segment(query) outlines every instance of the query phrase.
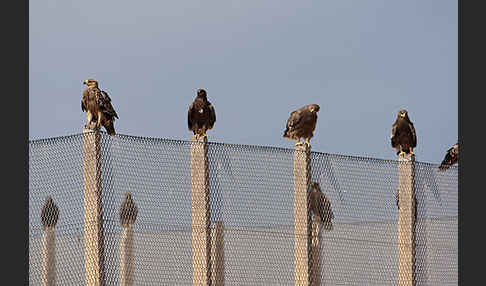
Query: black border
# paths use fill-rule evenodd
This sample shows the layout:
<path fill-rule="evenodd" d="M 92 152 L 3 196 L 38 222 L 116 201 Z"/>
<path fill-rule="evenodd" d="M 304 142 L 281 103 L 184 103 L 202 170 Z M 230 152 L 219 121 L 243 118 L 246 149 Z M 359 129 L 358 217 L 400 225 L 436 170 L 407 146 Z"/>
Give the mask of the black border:
<path fill-rule="evenodd" d="M 3 30 L 2 37 L 2 83 L 1 105 L 2 109 L 2 130 L 3 136 L 2 145 L 2 160 L 3 166 L 2 183 L 2 205 L 1 209 L 2 225 L 2 263 L 4 264 L 1 284 L 8 285 L 28 285 L 28 265 L 29 260 L 28 247 L 28 192 L 29 188 L 28 179 L 28 120 L 29 116 L 28 95 L 29 90 L 28 73 L 28 59 L 29 55 L 28 46 L 28 24 L 29 2 L 25 0 L 4 2 L 3 8 L 2 25 Z"/>
<path fill-rule="evenodd" d="M 482 234 L 484 223 L 483 219 L 484 201 L 484 183 L 475 180 L 485 175 L 482 165 L 484 156 L 484 149 L 481 138 L 485 128 L 479 125 L 484 115 L 484 89 L 481 84 L 484 80 L 485 54 L 486 48 L 483 42 L 484 36 L 484 5 L 483 1 L 470 1 L 458 0 L 459 23 L 458 30 L 459 34 L 458 61 L 458 87 L 459 91 L 458 102 L 458 131 L 460 148 L 459 169 L 459 212 L 458 225 L 459 229 L 458 268 L 459 285 L 479 285 L 484 284 L 484 262 L 476 260 L 481 257 L 485 239 Z"/>

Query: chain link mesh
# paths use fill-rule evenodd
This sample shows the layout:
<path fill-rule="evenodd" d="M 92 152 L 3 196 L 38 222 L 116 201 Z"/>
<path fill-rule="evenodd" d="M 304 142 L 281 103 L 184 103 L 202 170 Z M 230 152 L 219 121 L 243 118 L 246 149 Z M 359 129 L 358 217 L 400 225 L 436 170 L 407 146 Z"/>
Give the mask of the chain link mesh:
<path fill-rule="evenodd" d="M 201 206 L 192 204 L 191 142 L 121 135 L 109 136 L 101 131 L 99 144 L 100 159 L 102 216 L 100 222 L 102 232 L 104 269 L 102 275 L 106 285 L 193 285 L 193 249 L 206 246 L 193 243 L 194 228 L 209 232 L 208 251 L 197 252 L 208 258 L 207 277 L 216 285 L 295 285 L 294 245 L 294 149 L 211 143 L 207 144 L 209 196 L 209 227 L 202 225 L 193 226 L 193 209 Z M 319 183 L 322 192 L 331 205 L 333 216 L 331 230 L 320 229 L 320 270 L 318 275 L 321 285 L 394 285 L 398 278 L 398 212 L 396 197 L 398 187 L 398 161 L 354 157 L 311 152 L 311 181 Z M 29 285 L 42 285 L 44 279 L 54 279 L 58 285 L 86 285 L 85 267 L 85 242 L 84 165 L 83 141 L 94 134 L 79 134 L 70 136 L 29 141 Z M 457 249 L 458 181 L 457 165 L 444 172 L 437 172 L 438 165 L 416 162 L 416 187 L 417 209 L 416 234 L 416 285 L 450 285 L 458 283 Z M 46 276 L 46 264 L 53 264 L 54 278 Z M 205 261 L 197 261 L 196 267 L 204 267 Z M 51 218 L 47 227 L 43 223 L 50 214 Z M 57 211 L 47 198 L 51 197 Z"/>

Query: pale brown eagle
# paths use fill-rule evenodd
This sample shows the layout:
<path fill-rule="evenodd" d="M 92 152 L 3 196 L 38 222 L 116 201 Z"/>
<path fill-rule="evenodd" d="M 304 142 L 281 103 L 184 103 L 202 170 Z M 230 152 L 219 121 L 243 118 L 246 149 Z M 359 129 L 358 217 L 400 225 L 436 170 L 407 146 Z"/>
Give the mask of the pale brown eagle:
<path fill-rule="evenodd" d="M 81 107 L 82 111 L 86 111 L 87 115 L 88 126 L 92 127 L 93 123 L 98 129 L 103 125 L 109 135 L 115 135 L 114 121 L 118 116 L 111 103 L 111 99 L 108 95 L 108 93 L 99 89 L 97 80 L 92 79 L 88 79 L 83 82 L 87 87 L 82 94 Z"/>
<path fill-rule="evenodd" d="M 407 110 L 403 109 L 398 112 L 396 120 L 392 126 L 391 139 L 391 146 L 397 150 L 397 155 L 403 153 L 410 154 L 414 154 L 413 149 L 417 144 L 417 139 L 415 129 L 413 124 L 409 119 Z"/>
<path fill-rule="evenodd" d="M 53 201 L 52 197 L 49 195 L 46 199 L 45 203 L 41 210 L 41 221 L 44 228 L 45 229 L 49 227 L 54 227 L 57 223 L 59 215 L 59 210 L 55 203 Z"/>
<path fill-rule="evenodd" d="M 131 225 L 135 222 L 138 213 L 138 209 L 133 200 L 130 193 L 126 191 L 125 198 L 125 199 L 122 204 L 121 204 L 119 213 L 120 217 L 120 221 L 123 227 L 127 227 Z"/>
<path fill-rule="evenodd" d="M 318 219 L 316 218 L 319 217 L 320 221 L 323 225 L 325 230 L 330 231 L 333 229 L 332 219 L 334 219 L 334 215 L 331 206 L 331 202 L 327 198 L 322 192 L 320 188 L 319 183 L 315 182 L 312 182 L 311 186 L 310 199 L 309 206 L 314 216 L 314 219 Z"/>
<path fill-rule="evenodd" d="M 215 110 L 213 106 L 207 99 L 207 92 L 203 89 L 198 89 L 196 99 L 189 105 L 188 116 L 188 125 L 189 131 L 193 131 L 193 132 L 197 139 L 200 136 L 207 136 L 206 131 L 212 129 L 215 122 L 216 118 Z"/>
<path fill-rule="evenodd" d="M 317 120 L 317 113 L 320 109 L 319 105 L 315 104 L 311 104 L 303 107 L 297 110 L 292 112 L 289 117 L 286 124 L 286 129 L 283 136 L 285 138 L 293 139 L 297 141 L 295 145 L 302 145 L 305 144 L 299 140 L 304 137 L 306 145 L 310 146 L 310 140 L 313 136 L 313 133 L 315 129 Z"/>
<path fill-rule="evenodd" d="M 448 169 L 449 167 L 454 165 L 454 164 L 458 163 L 459 155 L 459 144 L 457 143 L 447 151 L 445 156 L 439 167 L 440 172 L 441 171 L 444 171 Z"/>

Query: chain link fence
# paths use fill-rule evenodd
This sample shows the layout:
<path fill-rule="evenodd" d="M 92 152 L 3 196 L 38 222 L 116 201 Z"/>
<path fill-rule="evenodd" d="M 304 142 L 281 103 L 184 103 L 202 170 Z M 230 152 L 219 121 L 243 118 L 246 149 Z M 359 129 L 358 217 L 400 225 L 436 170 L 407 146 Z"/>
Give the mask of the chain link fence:
<path fill-rule="evenodd" d="M 198 251 L 206 245 L 195 244 L 195 227 L 204 229 L 204 225 L 194 224 L 193 211 L 204 204 L 193 204 L 192 142 L 121 135 L 110 136 L 101 131 L 98 151 L 102 211 L 98 221 L 89 220 L 85 204 L 86 163 L 83 142 L 92 133 L 29 141 L 29 285 L 45 285 L 46 281 L 54 281 L 58 285 L 85 285 L 90 274 L 84 261 L 99 261 L 103 266 L 100 276 L 106 285 L 193 285 L 193 269 L 208 265 L 208 275 L 216 285 L 294 285 L 295 272 L 294 199 L 294 149 L 212 143 L 207 144 L 208 193 L 209 205 L 208 221 L 209 227 L 208 250 Z M 332 230 L 320 230 L 320 285 L 396 285 L 398 277 L 398 225 L 399 211 L 397 207 L 398 175 L 398 161 L 354 157 L 311 152 L 311 181 L 319 183 L 322 192 L 331 203 L 333 215 Z M 416 162 L 415 185 L 417 203 L 416 226 L 416 285 L 458 285 L 457 237 L 458 195 L 458 171 L 457 165 L 444 172 L 438 172 L 438 165 Z M 99 224 L 101 260 L 87 260 L 85 229 L 86 221 L 91 225 Z M 196 250 L 208 260 L 195 263 Z M 127 203 L 127 193 L 132 195 Z"/>

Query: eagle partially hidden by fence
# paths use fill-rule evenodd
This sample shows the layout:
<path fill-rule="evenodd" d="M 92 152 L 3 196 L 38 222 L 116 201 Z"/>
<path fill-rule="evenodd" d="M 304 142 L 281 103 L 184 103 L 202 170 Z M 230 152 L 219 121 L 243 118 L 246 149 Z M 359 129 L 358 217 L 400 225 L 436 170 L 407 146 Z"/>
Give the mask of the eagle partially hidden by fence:
<path fill-rule="evenodd" d="M 199 138 L 199 136 L 207 136 L 206 131 L 212 129 L 214 124 L 216 120 L 215 110 L 213 106 L 207 99 L 207 92 L 203 89 L 198 89 L 196 99 L 189 105 L 188 116 L 188 125 L 189 131 L 193 131 L 196 138 Z"/>
<path fill-rule="evenodd" d="M 403 109 L 398 112 L 396 120 L 392 126 L 391 139 L 391 146 L 397 150 L 397 155 L 400 155 L 402 153 L 410 154 L 414 154 L 413 149 L 417 144 L 417 139 L 415 129 L 413 124 L 409 119 L 407 110 Z"/>
<path fill-rule="evenodd" d="M 447 151 L 445 156 L 439 167 L 440 172 L 441 171 L 444 171 L 455 164 L 458 163 L 459 155 L 459 144 L 457 143 Z"/>
<path fill-rule="evenodd" d="M 87 79 L 82 83 L 88 86 L 82 93 L 81 107 L 82 111 L 86 111 L 87 115 L 88 126 L 92 128 L 93 123 L 98 129 L 103 125 L 109 135 L 115 135 L 114 121 L 118 116 L 111 103 L 111 99 L 106 92 L 99 89 L 97 80 L 91 79 Z"/>
<path fill-rule="evenodd" d="M 330 231 L 333 229 L 332 219 L 334 219 L 334 215 L 331 206 L 331 202 L 327 198 L 322 192 L 320 188 L 319 183 L 315 182 L 312 182 L 310 196 L 309 200 L 310 200 L 309 206 L 311 210 L 314 215 L 314 219 L 319 216 L 321 222 L 323 225 L 325 230 Z"/>
<path fill-rule="evenodd" d="M 295 146 L 306 144 L 310 147 L 310 140 L 313 136 L 313 133 L 315 129 L 317 120 L 317 113 L 320 109 L 319 105 L 315 104 L 311 104 L 303 107 L 297 110 L 292 112 L 289 117 L 286 124 L 286 129 L 283 136 L 285 138 L 293 139 L 297 141 Z M 300 141 L 301 137 L 305 139 L 305 143 Z"/>
<path fill-rule="evenodd" d="M 51 196 L 48 196 L 44 205 L 42 208 L 41 213 L 41 221 L 44 228 L 45 229 L 50 227 L 54 227 L 57 223 L 59 215 L 59 210 L 58 208 L 54 202 Z"/>
<path fill-rule="evenodd" d="M 120 217 L 120 223 L 121 223 L 123 227 L 127 227 L 131 225 L 135 222 L 138 213 L 138 209 L 134 202 L 130 193 L 126 191 L 124 202 L 121 204 L 119 213 Z"/>

